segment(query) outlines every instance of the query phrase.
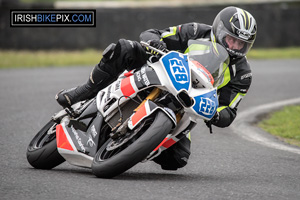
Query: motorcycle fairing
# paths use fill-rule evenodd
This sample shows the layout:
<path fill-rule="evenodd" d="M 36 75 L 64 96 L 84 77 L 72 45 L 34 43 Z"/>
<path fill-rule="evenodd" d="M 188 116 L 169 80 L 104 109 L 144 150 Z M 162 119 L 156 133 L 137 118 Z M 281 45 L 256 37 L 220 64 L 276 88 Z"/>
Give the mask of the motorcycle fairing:
<path fill-rule="evenodd" d="M 140 90 L 141 90 L 150 86 L 159 85 L 161 85 L 161 83 L 156 73 L 153 68 L 147 66 L 143 66 L 142 68 L 134 73 L 134 80 L 136 87 Z"/>
<path fill-rule="evenodd" d="M 193 110 L 198 114 L 202 116 L 206 119 L 211 119 L 215 114 L 217 110 L 218 106 L 218 101 L 217 90 L 215 89 L 207 93 L 194 97 L 195 103 L 193 107 Z"/>
<path fill-rule="evenodd" d="M 197 67 L 192 65 L 188 62 L 188 56 L 177 52 L 170 52 L 161 58 L 160 62 L 164 67 L 164 73 L 167 75 L 161 75 L 162 71 L 160 70 L 160 66 L 156 65 L 153 66 L 158 76 L 161 80 L 162 84 L 177 98 L 177 94 L 182 91 L 186 91 L 190 98 L 194 99 L 194 104 L 190 107 L 184 107 L 185 111 L 191 114 L 194 121 L 200 117 L 203 119 L 207 120 L 211 119 L 214 115 L 218 106 L 218 102 L 216 89 L 211 84 L 210 80 L 205 77 L 201 72 L 201 83 L 206 86 L 203 88 L 195 88 L 191 87 L 191 81 L 193 73 L 199 73 Z M 175 75 L 180 73 L 177 72 L 182 72 L 187 79 L 185 82 L 179 82 L 175 80 Z M 164 80 L 164 77 L 168 77 L 168 81 Z M 176 60 L 172 60 L 175 56 Z M 207 86 L 211 85 L 210 87 Z"/>
<path fill-rule="evenodd" d="M 160 86 L 161 83 L 155 71 L 151 68 L 147 66 L 143 66 L 140 70 L 134 72 L 134 74 L 127 77 L 122 77 L 116 81 L 111 85 L 98 93 L 97 98 L 97 107 L 101 114 L 105 117 L 114 111 L 118 106 L 122 104 L 129 99 L 127 97 L 134 98 L 138 92 L 147 88 L 154 86 Z"/>
<path fill-rule="evenodd" d="M 171 52 L 162 57 L 160 61 L 164 67 L 172 84 L 176 90 L 177 91 L 184 89 L 187 91 L 189 90 L 191 85 L 190 83 L 191 77 L 191 73 L 188 62 L 188 58 L 187 55 L 181 54 L 177 52 Z"/>
<path fill-rule="evenodd" d="M 82 122 L 73 120 L 63 122 L 57 126 L 56 136 L 57 140 L 57 147 L 60 154 L 71 164 L 84 167 L 91 167 L 92 162 L 98 148 L 99 141 L 100 137 L 100 129 L 102 125 L 102 121 L 103 119 L 99 112 L 93 120 L 92 117 L 89 121 L 91 123 L 87 130 L 88 131 L 82 131 L 80 125 L 76 124 Z M 87 118 L 83 120 L 88 120 Z"/>
<path fill-rule="evenodd" d="M 135 74 L 129 75 L 126 72 L 126 78 L 122 79 L 120 83 L 121 86 L 120 87 L 121 90 L 123 95 L 127 98 L 132 95 L 141 90 L 154 85 L 161 85 L 161 84 L 154 70 L 146 66 L 144 66 L 139 70 L 134 73 Z"/>
<path fill-rule="evenodd" d="M 73 151 L 77 149 L 76 148 L 71 139 L 68 139 L 69 135 L 65 133 L 64 129 L 62 125 L 63 124 L 60 124 L 56 126 L 56 132 L 57 144 L 57 148 L 62 149 Z"/>
<path fill-rule="evenodd" d="M 152 151 L 156 152 L 159 148 L 161 151 L 166 149 L 170 147 L 174 144 L 179 141 L 179 139 L 175 137 L 172 137 L 172 134 L 168 134 L 164 140 Z"/>
<path fill-rule="evenodd" d="M 70 136 L 68 132 L 65 128 L 65 123 L 64 123 L 57 125 L 56 137 L 57 139 L 57 147 L 58 151 L 62 157 L 64 157 L 66 161 L 70 162 L 69 163 L 77 166 L 88 167 L 90 168 L 93 160 L 93 157 L 87 155 L 78 151 Z"/>
<path fill-rule="evenodd" d="M 172 121 L 174 125 L 174 128 L 177 124 L 176 121 L 176 117 L 172 110 L 168 109 L 164 109 L 158 106 L 150 100 L 147 100 L 136 112 L 131 115 L 129 121 L 128 120 L 128 125 L 129 129 L 133 130 L 142 120 L 149 116 L 153 113 L 158 109 L 162 110 Z"/>

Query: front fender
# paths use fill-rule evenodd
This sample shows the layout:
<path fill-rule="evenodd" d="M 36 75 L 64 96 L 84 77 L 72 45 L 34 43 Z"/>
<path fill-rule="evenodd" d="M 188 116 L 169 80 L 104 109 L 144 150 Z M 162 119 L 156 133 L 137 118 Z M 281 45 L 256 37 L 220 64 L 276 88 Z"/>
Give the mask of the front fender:
<path fill-rule="evenodd" d="M 147 100 L 136 112 L 131 115 L 129 120 L 128 123 L 128 128 L 132 130 L 144 119 L 149 116 L 157 110 L 159 109 L 165 113 L 171 120 L 173 123 L 173 128 L 176 127 L 177 123 L 176 121 L 176 117 L 174 113 L 171 109 L 167 108 L 163 108 L 157 105 L 153 102 L 151 100 Z"/>

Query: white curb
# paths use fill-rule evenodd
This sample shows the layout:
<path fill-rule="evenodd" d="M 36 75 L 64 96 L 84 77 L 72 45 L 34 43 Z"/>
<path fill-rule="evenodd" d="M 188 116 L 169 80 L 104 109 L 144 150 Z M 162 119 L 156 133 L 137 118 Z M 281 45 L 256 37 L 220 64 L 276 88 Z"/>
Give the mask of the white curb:
<path fill-rule="evenodd" d="M 284 106 L 298 104 L 300 103 L 300 98 L 296 98 L 294 99 L 286 100 L 268 104 L 266 104 L 249 109 L 238 114 L 238 115 L 231 127 L 235 133 L 248 140 L 254 142 L 273 148 L 290 152 L 300 154 L 300 148 L 294 147 L 283 143 L 278 140 L 261 129 L 252 124 L 257 121 L 257 117 L 259 116 L 281 108 Z"/>

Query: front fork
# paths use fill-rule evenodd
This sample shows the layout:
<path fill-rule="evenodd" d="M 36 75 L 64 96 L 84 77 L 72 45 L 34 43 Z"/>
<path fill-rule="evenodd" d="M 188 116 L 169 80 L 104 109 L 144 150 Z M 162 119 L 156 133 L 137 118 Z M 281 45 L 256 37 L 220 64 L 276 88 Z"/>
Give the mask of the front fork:
<path fill-rule="evenodd" d="M 161 92 L 161 89 L 158 88 L 154 88 L 151 92 L 143 101 L 134 111 L 135 112 L 142 106 L 144 105 L 147 100 L 149 100 L 153 101 L 154 99 L 158 97 Z"/>
<path fill-rule="evenodd" d="M 124 133 L 124 129 L 126 129 L 128 122 L 129 119 L 127 119 L 124 123 L 122 117 L 120 117 L 116 126 L 112 128 L 112 133 L 110 135 L 111 138 L 114 139 L 118 138 L 123 131 Z M 158 97 L 161 92 L 161 89 L 158 88 L 154 88 L 151 92 L 142 102 L 138 107 L 134 109 L 134 112 L 137 112 L 139 108 L 143 106 L 147 100 L 151 100 L 152 101 L 156 98 Z"/>
<path fill-rule="evenodd" d="M 151 92 L 143 101 L 134 111 L 135 112 L 142 106 L 144 105 L 147 100 L 151 100 L 152 101 L 157 98 L 160 94 L 161 93 L 161 89 L 157 88 L 154 88 Z M 176 115 L 176 120 L 178 124 L 181 119 L 182 117 L 182 114 L 178 113 Z"/>
<path fill-rule="evenodd" d="M 132 122 L 131 119 L 127 119 L 124 123 L 122 117 L 120 117 L 118 124 L 114 127 L 112 128 L 112 132 L 110 135 L 111 138 L 114 139 L 118 138 L 121 134 L 122 136 L 122 132 L 126 132 L 125 129 L 129 126 L 131 130 L 132 128 Z M 134 113 L 136 113 L 144 106 L 147 101 L 153 101 L 161 94 L 162 90 L 156 87 L 148 95 L 140 104 L 137 108 L 134 109 Z M 178 113 L 176 115 L 176 119 L 174 123 L 178 123 L 181 119 L 182 118 L 182 114 Z"/>

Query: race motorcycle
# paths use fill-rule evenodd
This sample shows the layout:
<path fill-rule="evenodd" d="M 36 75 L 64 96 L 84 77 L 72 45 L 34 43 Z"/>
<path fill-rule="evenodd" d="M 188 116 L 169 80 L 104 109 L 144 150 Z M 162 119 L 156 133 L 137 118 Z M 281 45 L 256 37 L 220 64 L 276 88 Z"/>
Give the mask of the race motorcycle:
<path fill-rule="evenodd" d="M 215 115 L 218 105 L 217 87 L 224 81 L 224 75 L 228 62 L 228 55 L 226 51 L 221 45 L 207 41 L 195 40 L 190 40 L 185 54 L 174 51 L 161 51 L 142 41 L 142 45 L 158 53 L 161 57 L 154 62 L 148 62 L 138 70 L 124 73 L 114 82 L 99 92 L 95 98 L 77 103 L 53 115 L 51 119 L 36 135 L 29 144 L 27 151 L 27 160 L 34 168 L 43 169 L 51 169 L 66 161 L 73 165 L 91 168 L 93 173 L 99 178 L 112 178 L 126 171 L 138 163 L 152 160 L 188 134 L 195 127 L 197 120 L 209 120 Z"/>

